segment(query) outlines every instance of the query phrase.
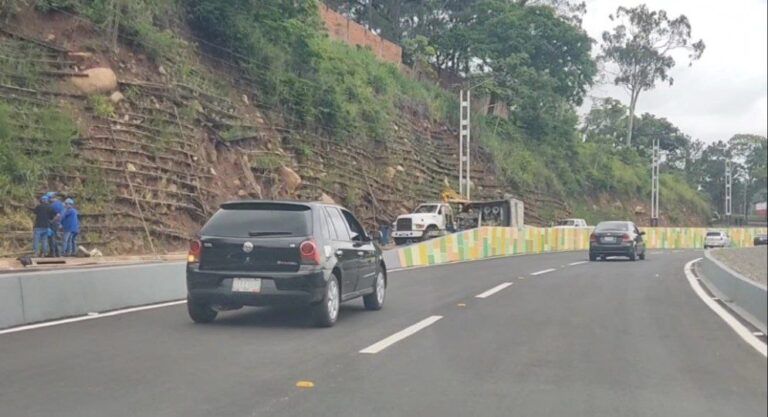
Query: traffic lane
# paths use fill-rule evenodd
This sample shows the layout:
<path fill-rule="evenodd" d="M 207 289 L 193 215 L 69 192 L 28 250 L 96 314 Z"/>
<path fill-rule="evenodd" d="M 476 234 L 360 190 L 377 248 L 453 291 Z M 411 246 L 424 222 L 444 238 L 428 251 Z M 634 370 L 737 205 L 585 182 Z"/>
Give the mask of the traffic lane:
<path fill-rule="evenodd" d="M 329 329 L 312 329 L 306 309 L 250 309 L 222 314 L 222 319 L 209 326 L 193 325 L 186 316 L 185 306 L 164 308 L 0 336 L 0 408 L 0 415 L 27 416 L 125 416 L 142 415 L 165 416 L 249 416 L 254 408 L 265 410 L 296 395 L 295 382 L 340 366 L 355 357 L 364 345 L 427 315 L 447 307 L 505 279 L 585 258 L 585 253 L 565 253 L 539 256 L 523 256 L 391 273 L 388 298 L 381 312 L 365 312 L 359 300 L 345 305 L 336 327 Z"/>
<path fill-rule="evenodd" d="M 616 261 L 591 263 L 583 267 L 561 270 L 522 281 L 485 299 L 468 301 L 465 308 L 457 307 L 433 325 L 375 355 L 363 355 L 339 369 L 316 376 L 317 388 L 302 393 L 275 410 L 274 415 L 392 416 L 462 416 L 557 415 L 580 416 L 764 416 L 766 412 L 766 360 L 743 341 L 693 293 L 683 273 L 684 264 L 698 255 L 692 250 L 636 262 Z M 342 393 L 345 401 L 335 401 Z"/>

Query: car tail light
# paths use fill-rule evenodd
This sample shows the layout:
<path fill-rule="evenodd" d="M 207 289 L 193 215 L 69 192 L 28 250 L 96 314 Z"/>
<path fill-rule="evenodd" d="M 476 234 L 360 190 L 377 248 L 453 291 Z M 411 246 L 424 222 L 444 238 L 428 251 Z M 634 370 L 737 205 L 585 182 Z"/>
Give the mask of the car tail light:
<path fill-rule="evenodd" d="M 196 263 L 200 260 L 202 253 L 202 244 L 200 240 L 195 240 L 190 243 L 190 248 L 188 254 L 188 263 Z"/>
<path fill-rule="evenodd" d="M 597 242 L 598 239 L 596 234 L 594 233 L 593 232 L 590 236 L 590 242 Z"/>
<path fill-rule="evenodd" d="M 302 242 L 299 248 L 302 263 L 309 264 L 319 265 L 321 260 L 320 252 L 316 243 L 314 240 L 309 240 Z"/>
<path fill-rule="evenodd" d="M 631 234 L 625 234 L 622 237 L 624 242 L 625 241 L 632 241 L 632 239 L 630 235 Z"/>

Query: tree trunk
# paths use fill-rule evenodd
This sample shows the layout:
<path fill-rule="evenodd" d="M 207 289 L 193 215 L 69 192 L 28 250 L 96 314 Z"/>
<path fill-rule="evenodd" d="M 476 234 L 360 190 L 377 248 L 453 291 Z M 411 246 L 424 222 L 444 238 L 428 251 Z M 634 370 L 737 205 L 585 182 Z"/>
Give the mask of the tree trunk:
<path fill-rule="evenodd" d="M 639 91 L 632 90 L 630 100 L 629 113 L 629 117 L 627 133 L 626 140 L 626 146 L 630 147 L 632 143 L 632 139 L 634 122 L 634 117 L 637 100 L 639 95 Z"/>

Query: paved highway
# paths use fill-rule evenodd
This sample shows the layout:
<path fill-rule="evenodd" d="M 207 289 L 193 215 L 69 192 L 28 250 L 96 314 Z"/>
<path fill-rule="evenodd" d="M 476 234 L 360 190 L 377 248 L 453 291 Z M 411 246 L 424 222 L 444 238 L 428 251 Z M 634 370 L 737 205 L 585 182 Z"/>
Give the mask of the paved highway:
<path fill-rule="evenodd" d="M 694 294 L 682 271 L 686 262 L 702 255 L 697 251 L 651 252 L 648 261 L 584 263 L 585 253 L 524 256 L 392 273 L 386 305 L 382 312 L 365 312 L 359 299 L 345 306 L 335 328 L 313 329 L 303 310 L 255 309 L 226 313 L 212 325 L 192 325 L 182 305 L 15 333 L 0 335 L 0 417 L 237 416 L 662 416 L 766 416 L 766 359 L 742 340 Z M 298 381 L 313 382 L 313 388 L 296 388 Z"/>

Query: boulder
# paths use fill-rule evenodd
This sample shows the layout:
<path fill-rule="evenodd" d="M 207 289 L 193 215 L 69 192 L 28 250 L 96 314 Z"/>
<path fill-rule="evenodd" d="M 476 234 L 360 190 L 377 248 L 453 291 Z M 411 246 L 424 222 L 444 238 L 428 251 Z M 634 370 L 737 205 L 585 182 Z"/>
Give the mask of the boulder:
<path fill-rule="evenodd" d="M 120 92 L 119 91 L 115 91 L 115 92 L 111 94 L 109 98 L 112 103 L 117 104 L 124 100 L 125 99 L 124 95 Z"/>
<path fill-rule="evenodd" d="M 387 167 L 385 172 L 385 176 L 387 180 L 390 180 L 394 179 L 395 175 L 396 175 L 397 171 L 394 167 Z"/>
<path fill-rule="evenodd" d="M 294 193 L 299 186 L 301 185 L 302 181 L 301 177 L 294 171 L 290 168 L 283 166 L 278 170 L 278 174 L 282 184 L 286 192 L 290 194 Z"/>
<path fill-rule="evenodd" d="M 337 204 L 334 199 L 327 194 L 326 193 L 322 193 L 319 199 L 319 201 L 325 204 L 330 204 L 334 205 Z"/>
<path fill-rule="evenodd" d="M 646 212 L 645 208 L 642 206 L 636 206 L 634 212 L 639 215 L 640 214 L 645 214 Z"/>
<path fill-rule="evenodd" d="M 117 89 L 117 76 L 111 68 L 93 68 L 82 72 L 88 76 L 86 77 L 70 77 L 71 83 L 83 93 L 90 94 L 109 93 Z"/>
<path fill-rule="evenodd" d="M 244 198 L 248 196 L 248 194 L 245 190 L 241 189 L 237 191 L 237 196 L 241 198 Z"/>

